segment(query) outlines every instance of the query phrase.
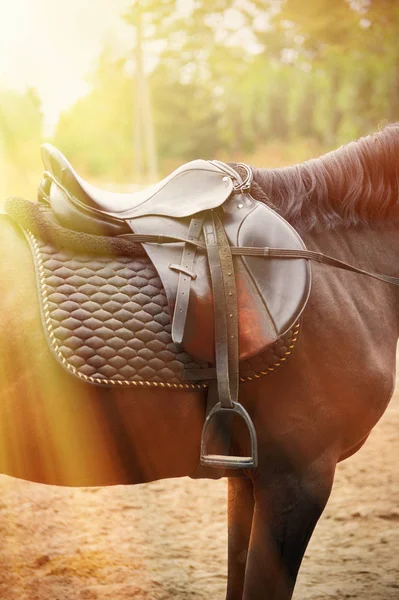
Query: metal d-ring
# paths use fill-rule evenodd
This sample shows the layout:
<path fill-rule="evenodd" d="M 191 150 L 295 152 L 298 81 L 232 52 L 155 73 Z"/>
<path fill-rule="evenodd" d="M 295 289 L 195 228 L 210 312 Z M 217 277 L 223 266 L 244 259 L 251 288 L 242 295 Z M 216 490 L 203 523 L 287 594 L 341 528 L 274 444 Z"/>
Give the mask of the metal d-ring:
<path fill-rule="evenodd" d="M 243 163 L 238 163 L 237 166 L 241 167 L 245 170 L 246 174 L 245 180 L 240 183 L 234 185 L 234 193 L 241 193 L 249 191 L 251 188 L 253 180 L 253 174 L 251 168 L 247 165 Z"/>
<path fill-rule="evenodd" d="M 256 468 L 258 464 L 257 439 L 256 431 L 252 421 L 246 409 L 239 402 L 233 402 L 232 408 L 224 408 L 219 401 L 214 407 L 209 414 L 206 419 L 203 427 L 201 439 L 201 452 L 200 459 L 201 465 L 233 469 L 247 468 Z M 244 421 L 247 427 L 250 436 L 251 448 L 251 456 L 232 456 L 207 453 L 207 436 L 211 422 L 216 415 L 224 412 L 226 416 L 235 414 L 241 417 Z"/>

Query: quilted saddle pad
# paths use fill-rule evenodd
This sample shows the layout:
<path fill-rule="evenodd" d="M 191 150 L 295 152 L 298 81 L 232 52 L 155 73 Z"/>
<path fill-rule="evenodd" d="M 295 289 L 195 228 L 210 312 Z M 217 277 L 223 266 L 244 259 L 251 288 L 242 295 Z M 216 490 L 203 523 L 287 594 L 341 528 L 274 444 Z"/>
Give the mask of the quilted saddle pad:
<path fill-rule="evenodd" d="M 24 230 L 31 247 L 37 275 L 37 286 L 44 328 L 50 348 L 61 365 L 78 378 L 93 384 L 108 386 L 150 386 L 205 389 L 214 369 L 212 365 L 197 362 L 179 345 L 173 342 L 171 336 L 171 319 L 165 292 L 157 272 L 147 256 L 97 256 L 69 249 L 59 249 L 47 241 L 43 241 L 29 230 Z M 285 363 L 293 349 L 300 330 L 298 323 L 265 352 L 240 364 L 240 378 L 243 382 L 266 375 Z"/>

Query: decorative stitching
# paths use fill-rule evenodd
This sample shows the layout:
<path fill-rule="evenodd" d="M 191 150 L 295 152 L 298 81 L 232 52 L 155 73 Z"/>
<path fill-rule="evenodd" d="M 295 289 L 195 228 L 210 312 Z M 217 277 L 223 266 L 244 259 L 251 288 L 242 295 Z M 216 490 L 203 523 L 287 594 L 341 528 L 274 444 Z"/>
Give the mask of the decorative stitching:
<path fill-rule="evenodd" d="M 44 317 L 48 335 L 52 348 L 63 366 L 76 376 L 84 381 L 101 385 L 105 385 L 127 387 L 156 387 L 180 389 L 192 389 L 203 390 L 209 388 L 207 383 L 177 383 L 142 381 L 116 380 L 111 380 L 103 378 L 95 378 L 84 374 L 77 370 L 63 355 L 58 345 L 53 327 L 48 296 L 48 289 L 45 277 L 45 271 L 42 257 L 38 243 L 33 233 L 28 228 L 26 232 L 32 245 L 37 263 L 37 268 L 41 293 L 41 299 Z M 240 382 L 244 383 L 268 375 L 288 359 L 286 358 L 291 354 L 297 340 L 300 326 L 299 321 L 294 328 L 294 336 L 288 350 L 283 357 L 277 361 L 265 371 L 261 371 L 251 376 L 240 377 Z"/>

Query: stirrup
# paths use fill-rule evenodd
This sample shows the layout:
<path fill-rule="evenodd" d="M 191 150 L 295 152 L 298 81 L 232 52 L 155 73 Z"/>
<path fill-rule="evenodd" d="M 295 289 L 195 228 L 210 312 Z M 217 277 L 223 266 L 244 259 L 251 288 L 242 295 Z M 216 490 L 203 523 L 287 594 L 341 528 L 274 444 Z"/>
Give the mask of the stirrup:
<path fill-rule="evenodd" d="M 202 432 L 201 441 L 201 450 L 200 461 L 200 465 L 233 469 L 247 468 L 256 468 L 258 464 L 257 439 L 255 428 L 251 419 L 247 411 L 240 403 L 234 402 L 232 408 L 224 408 L 219 401 L 210 412 L 205 421 Z M 207 435 L 211 422 L 218 413 L 225 413 L 225 416 L 237 414 L 244 420 L 250 435 L 251 449 L 251 456 L 235 456 L 215 454 L 208 454 L 207 449 Z"/>

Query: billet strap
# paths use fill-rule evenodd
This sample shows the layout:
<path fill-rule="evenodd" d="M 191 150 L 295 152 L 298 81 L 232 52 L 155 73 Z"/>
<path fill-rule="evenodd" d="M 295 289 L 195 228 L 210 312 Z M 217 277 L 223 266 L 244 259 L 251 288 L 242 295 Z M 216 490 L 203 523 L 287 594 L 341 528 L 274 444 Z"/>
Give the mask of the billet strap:
<path fill-rule="evenodd" d="M 180 270 L 179 274 L 175 306 L 172 323 L 172 329 L 171 333 L 174 343 L 182 343 L 189 302 L 191 282 L 196 276 L 193 272 L 195 257 L 197 248 L 189 243 L 185 243 L 182 254 L 181 265 L 169 264 L 169 269 Z M 193 241 L 198 241 L 201 234 L 205 218 L 205 213 L 199 213 L 191 219 L 187 235 L 188 240 Z"/>

